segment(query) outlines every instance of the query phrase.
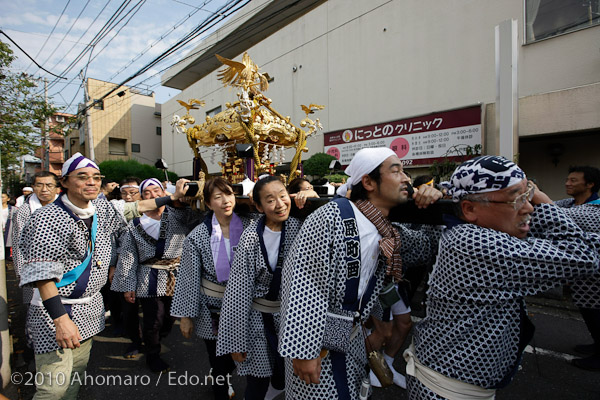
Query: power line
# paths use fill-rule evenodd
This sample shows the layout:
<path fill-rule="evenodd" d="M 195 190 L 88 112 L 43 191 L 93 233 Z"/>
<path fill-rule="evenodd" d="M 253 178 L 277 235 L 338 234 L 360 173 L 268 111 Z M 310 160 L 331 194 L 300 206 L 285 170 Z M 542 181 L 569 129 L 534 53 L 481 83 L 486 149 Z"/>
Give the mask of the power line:
<path fill-rule="evenodd" d="M 74 43 L 79 44 L 84 44 L 78 41 L 82 40 L 89 30 L 95 23 L 100 16 L 111 2 L 113 0 L 108 0 L 101 10 L 100 11 L 96 16 L 92 22 L 83 33 L 80 37 L 77 42 Z M 74 45 L 64 54 L 69 54 L 75 47 L 75 45 Z M 57 66 L 60 62 L 60 61 L 61 60 L 57 61 L 53 67 L 53 68 Z M 86 48 L 90 45 L 89 44 L 85 44 Z"/>
<path fill-rule="evenodd" d="M 50 58 L 53 54 L 60 46 L 71 31 L 85 10 L 89 4 L 91 0 L 87 0 L 86 4 L 84 6 L 77 17 L 76 18 L 71 25 L 66 33 L 65 33 L 60 41 L 54 49 L 50 53 L 46 59 L 42 64 L 45 64 Z"/>
<path fill-rule="evenodd" d="M 96 44 L 98 44 L 107 34 L 112 28 L 111 25 L 113 24 L 114 20 L 118 18 L 131 1 L 132 0 L 124 0 L 118 8 L 100 30 L 92 39 L 87 47 L 82 50 L 79 54 L 66 68 L 61 74 L 65 74 L 69 72 L 85 55 L 88 51 L 92 51 Z M 58 81 L 54 80 L 48 84 L 48 90 L 55 86 Z"/>
<path fill-rule="evenodd" d="M 105 48 L 116 38 L 121 31 L 131 20 L 139 11 L 146 1 L 147 0 L 140 0 L 132 9 L 128 11 L 128 13 L 119 20 L 115 25 L 116 26 L 134 10 L 135 10 L 129 18 L 117 31 L 113 37 L 109 39 L 109 40 L 104 46 L 94 57 L 89 60 L 86 66 L 86 69 L 93 60 L 100 55 Z M 137 7 L 137 10 L 134 9 Z"/>
<path fill-rule="evenodd" d="M 115 24 L 115 26 L 117 25 L 133 11 L 133 14 L 129 18 L 119 29 L 116 33 L 92 59 L 92 52 L 90 52 L 90 56 L 86 64 L 85 68 L 85 72 L 83 72 L 83 80 L 85 80 L 85 76 L 87 76 L 87 69 L 91 63 L 96 57 L 102 53 L 102 52 L 120 32 L 139 11 L 143 5 L 147 0 L 140 0 L 137 4 Z M 68 106 L 69 107 L 71 106 L 77 95 L 76 95 Z M 137 7 L 137 10 L 134 9 Z"/>
<path fill-rule="evenodd" d="M 191 41 L 214 26 L 214 25 L 220 21 L 214 21 L 217 19 L 224 19 L 250 2 L 250 0 L 246 0 L 241 6 L 237 7 L 244 0 L 236 0 L 228 3 L 215 12 L 212 16 L 206 19 L 197 27 L 191 32 L 186 35 L 180 40 L 137 72 L 119 84 L 115 84 L 115 88 L 102 96 L 98 101 L 104 100 L 119 88 L 142 74 L 165 59 L 169 55 L 183 47 Z M 93 106 L 93 103 L 82 108 L 76 115 L 82 115 Z"/>
<path fill-rule="evenodd" d="M 26 52 L 4 32 L 5 31 L 0 30 L 0 33 L 7 37 L 11 42 L 29 58 L 33 63 L 41 69 L 50 74 L 60 79 L 67 79 L 67 78 L 60 76 L 57 75 L 45 69 L 41 66 Z"/>
<path fill-rule="evenodd" d="M 55 24 L 50 33 L 40 48 L 35 56 L 35 58 L 37 58 L 45 46 L 52 35 L 58 24 L 62 18 L 71 0 L 68 0 L 59 17 Z M 24 70 L 27 71 L 31 65 L 31 64 Z M 39 67 L 37 63 L 35 64 Z"/>
<path fill-rule="evenodd" d="M 215 19 L 218 17 L 224 18 L 228 16 L 227 12 L 234 12 L 238 9 L 233 9 L 244 0 L 237 0 L 231 5 L 228 4 L 222 7 L 219 11 L 219 15 L 214 15 L 208 18 L 191 32 L 145 66 L 119 84 L 121 86 L 134 79 L 142 74 L 172 53 L 205 31 L 202 29 L 204 28 Z M 104 99 L 118 89 L 115 88 L 107 93 L 98 100 Z M 246 0 L 246 4 L 251 0 Z M 220 13 L 223 9 L 225 9 L 223 13 Z M 212 25 L 207 28 L 208 30 Z"/>
<path fill-rule="evenodd" d="M 113 79 L 128 68 L 132 64 L 140 58 L 153 47 L 168 36 L 199 11 L 204 11 L 211 12 L 201 8 L 214 1 L 212 0 L 207 0 L 202 4 L 200 8 L 194 7 L 196 10 L 190 13 L 158 38 L 153 43 L 148 46 L 143 50 L 127 64 L 109 78 L 109 82 Z"/>

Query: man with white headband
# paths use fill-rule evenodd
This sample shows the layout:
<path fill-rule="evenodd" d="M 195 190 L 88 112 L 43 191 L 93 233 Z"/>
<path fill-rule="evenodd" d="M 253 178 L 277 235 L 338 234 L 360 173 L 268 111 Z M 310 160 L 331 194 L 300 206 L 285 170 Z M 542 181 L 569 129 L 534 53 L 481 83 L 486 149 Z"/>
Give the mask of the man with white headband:
<path fill-rule="evenodd" d="M 146 363 L 153 372 L 160 372 L 168 369 L 169 365 L 160 358 L 161 339 L 167 336 L 175 320 L 169 315 L 175 283 L 175 277 L 181 256 L 184 239 L 199 221 L 190 208 L 175 208 L 168 205 L 164 205 L 155 210 L 147 212 L 139 218 L 135 218 L 129 223 L 126 233 L 121 237 L 119 258 L 111 289 L 115 291 L 124 293 L 125 300 L 132 304 L 139 298 L 143 312 L 143 337 L 146 348 Z M 141 181 L 140 192 L 144 201 L 164 197 L 165 193 L 162 183 L 156 177 Z"/>
<path fill-rule="evenodd" d="M 387 219 L 390 209 L 408 199 L 407 185 L 409 181 L 395 152 L 388 148 L 369 148 L 358 151 L 345 171 L 350 176 L 347 183 L 338 189 L 338 194 L 345 197 L 351 189 L 350 198 L 338 197 L 313 212 L 305 221 L 284 264 L 282 276 L 282 318 L 279 343 L 280 354 L 286 358 L 286 392 L 299 399 L 358 399 L 367 361 L 364 341 L 360 326 L 368 318 L 376 304 L 385 276 L 400 278 L 402 273 L 400 249 L 403 238 L 391 225 Z M 432 187 L 422 192 L 416 191 L 413 198 L 418 206 L 425 207 L 441 197 L 441 193 Z"/>
<path fill-rule="evenodd" d="M 524 298 L 559 285 L 562 279 L 592 274 L 598 267 L 598 238 L 585 233 L 558 207 L 552 205 L 550 199 L 528 182 L 523 171 L 513 162 L 497 156 L 481 156 L 465 162 L 458 167 L 445 185 L 456 204 L 456 217 L 447 217 L 445 232 L 440 241 L 438 257 L 429 281 L 427 316 L 416 325 L 413 343 L 404 354 L 407 364 L 409 399 L 494 399 L 495 391 L 509 384 L 518 368 L 524 348 L 532 337 L 534 328 L 527 316 Z"/>
<path fill-rule="evenodd" d="M 63 164 L 61 185 L 66 193 L 53 202 L 34 213 L 26 224 L 20 238 L 19 248 L 22 255 L 21 286 L 27 285 L 35 287 L 27 318 L 27 330 L 31 332 L 35 355 L 36 370 L 43 381 L 36 380 L 37 391 L 34 398 L 55 399 L 76 399 L 88 361 L 92 344 L 91 337 L 104 330 L 104 307 L 100 290 L 107 280 L 109 262 L 114 249 L 112 236 L 124 227 L 124 223 L 113 207 L 105 200 L 97 199 L 102 178 L 98 166 L 92 161 L 77 153 Z"/>
<path fill-rule="evenodd" d="M 26 198 L 32 194 L 33 192 L 33 188 L 28 186 L 22 189 L 22 195 L 17 198 L 15 203 L 15 207 L 19 208 L 20 207 L 24 204 Z"/>

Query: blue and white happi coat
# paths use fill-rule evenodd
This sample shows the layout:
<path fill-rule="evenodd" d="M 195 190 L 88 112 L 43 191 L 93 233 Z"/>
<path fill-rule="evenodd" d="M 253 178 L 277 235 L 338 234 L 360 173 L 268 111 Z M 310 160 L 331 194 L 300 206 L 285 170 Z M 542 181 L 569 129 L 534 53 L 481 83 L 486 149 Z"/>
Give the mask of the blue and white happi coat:
<path fill-rule="evenodd" d="M 238 374 L 256 377 L 272 377 L 275 361 L 268 343 L 262 313 L 252 308 L 252 299 L 257 298 L 264 298 L 269 291 L 273 275 L 271 268 L 266 262 L 262 253 L 257 228 L 262 218 L 252 222 L 244 231 L 240 239 L 231 270 L 222 305 L 218 330 L 217 349 L 217 356 L 233 353 L 248 353 L 245 361 L 238 364 Z M 301 222 L 291 216 L 285 223 L 284 257 L 289 257 L 292 251 L 292 244 L 301 227 Z M 273 317 L 276 333 L 279 332 L 280 318 L 280 312 L 275 312 Z"/>
<path fill-rule="evenodd" d="M 343 219 L 338 204 L 332 201 L 313 212 L 306 220 L 284 265 L 282 281 L 282 323 L 279 346 L 280 354 L 286 358 L 286 399 L 332 399 L 340 397 L 333 376 L 331 352 L 321 361 L 320 383 L 308 385 L 293 374 L 292 359 L 316 359 L 324 346 L 323 339 L 326 334 L 326 315 L 329 310 L 340 310 L 344 301 L 348 276 L 359 274 L 347 260 L 348 254 L 346 236 L 348 228 L 358 230 L 356 219 Z M 431 236 L 396 224 L 401 237 L 401 253 L 403 264 L 418 265 L 431 259 L 435 244 L 435 229 L 431 229 Z M 350 399 L 358 399 L 361 382 L 366 374 L 367 358 L 362 331 L 350 343 L 350 347 L 345 357 L 345 372 Z M 380 252 L 374 274 L 374 290 L 369 298 L 363 298 L 364 308 L 359 319 L 362 324 L 371 315 L 382 317 L 381 308 L 377 294 L 382 290 L 386 263 Z"/>
<path fill-rule="evenodd" d="M 586 203 L 578 206 L 574 205 L 573 199 L 564 199 L 556 202 L 555 204 L 564 208 L 565 213 L 570 216 L 579 227 L 587 232 L 600 234 L 600 204 L 590 204 Z M 571 282 L 572 294 L 573 301 L 579 308 L 587 308 L 600 309 L 600 274 L 595 275 L 584 279 L 578 279 Z"/>
<path fill-rule="evenodd" d="M 86 250 L 89 239 L 89 231 L 85 223 L 61 206 L 62 202 L 58 201 L 41 208 L 34 213 L 25 224 L 19 241 L 21 285 L 35 286 L 36 281 L 49 280 L 60 281 L 66 273 L 81 264 L 86 256 Z M 84 340 L 90 338 L 104 329 L 104 305 L 100 290 L 107 281 L 109 264 L 112 252 L 116 251 L 113 245 L 112 236 L 120 233 L 125 226 L 121 218 L 106 200 L 97 199 L 92 202 L 96 208 L 98 227 L 87 287 L 80 298 L 92 298 L 87 304 L 72 304 L 70 315 Z M 56 333 L 54 323 L 43 306 L 31 304 L 27 318 L 27 329 L 32 336 L 35 354 L 45 353 L 60 349 L 55 337 Z M 78 283 L 74 282 L 58 289 L 59 296 L 69 297 Z"/>
<path fill-rule="evenodd" d="M 127 225 L 127 229 L 120 239 L 119 254 L 116 271 L 110 289 L 117 292 L 135 291 L 138 298 L 155 297 L 165 296 L 167 291 L 167 283 L 170 273 L 166 270 L 154 270 L 144 263 L 156 258 L 157 240 L 146 233 L 141 224 L 136 224 L 132 221 Z M 189 208 L 174 208 L 170 206 L 166 206 L 161 216 L 160 229 L 165 240 L 164 251 L 161 259 L 173 259 L 181 256 L 183 244 L 186 237 L 197 223 L 198 219 L 194 212 Z M 156 279 L 150 278 L 153 271 L 156 275 Z"/>
<path fill-rule="evenodd" d="M 22 206 L 18 208 L 18 209 L 13 220 L 12 228 L 13 246 L 13 260 L 15 272 L 18 278 L 20 279 L 20 275 L 23 259 L 19 246 L 19 238 L 27 222 L 32 215 L 30 203 L 31 195 L 24 202 Z M 23 304 L 29 304 L 33 295 L 33 288 L 29 286 L 26 286 L 22 288 L 23 290 Z"/>
<path fill-rule="evenodd" d="M 600 241 L 586 233 L 560 208 L 550 204 L 542 204 L 534 207 L 529 234 L 523 240 L 499 231 L 466 223 L 458 224 L 445 231 L 440 242 L 438 257 L 429 281 L 427 316 L 415 326 L 414 342 L 417 359 L 426 366 L 448 377 L 485 388 L 496 388 L 507 384 L 520 359 L 519 347 L 522 317 L 526 312 L 523 298 L 559 285 L 566 279 L 590 275 L 598 270 Z M 408 376 L 409 399 L 437 399 L 441 398 L 415 379 Z"/>
<path fill-rule="evenodd" d="M 226 285 L 226 282 L 221 282 L 217 280 L 211 245 L 211 237 L 212 229 L 211 222 L 213 213 L 209 213 L 204 222 L 198 225 L 186 238 L 183 244 L 181 263 L 176 282 L 175 291 L 171 307 L 171 316 L 194 318 L 195 333 L 203 339 L 213 340 L 217 339 L 212 319 L 211 312 L 220 311 L 222 304 L 222 299 L 201 293 L 201 283 L 203 279 L 219 285 Z M 241 218 L 245 230 L 252 220 L 245 217 Z"/>

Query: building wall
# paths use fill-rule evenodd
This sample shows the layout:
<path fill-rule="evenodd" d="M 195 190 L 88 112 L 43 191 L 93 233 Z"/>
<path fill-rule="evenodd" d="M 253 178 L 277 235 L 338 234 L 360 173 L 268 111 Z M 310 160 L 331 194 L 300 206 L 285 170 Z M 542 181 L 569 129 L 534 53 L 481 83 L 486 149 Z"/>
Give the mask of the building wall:
<path fill-rule="evenodd" d="M 496 97 L 495 46 L 495 26 L 507 19 L 518 19 L 519 43 L 523 42 L 523 0 L 411 0 L 399 1 L 330 0 L 247 50 L 252 59 L 275 79 L 266 93 L 273 101 L 273 107 L 296 123 L 304 116 L 299 105 L 313 103 L 326 105 L 326 109 L 313 115 L 321 119 L 325 132 L 441 111 L 478 103 L 484 103 L 484 151 L 491 155 L 498 151 L 494 109 Z M 519 112 L 520 136 L 571 134 L 600 128 L 598 85 L 600 81 L 600 58 L 597 45 L 600 41 L 600 27 L 598 26 L 531 44 L 519 46 L 518 85 L 521 108 Z M 203 110 L 191 112 L 199 121 L 204 118 L 204 111 L 236 100 L 236 90 L 222 87 L 214 71 L 162 106 L 163 156 L 176 172 L 183 175 L 190 174 L 192 154 L 183 135 L 171 135 L 170 122 L 173 114 L 183 115 L 186 111 L 175 101 L 197 98 L 207 102 Z M 309 140 L 309 153 L 303 159 L 323 149 L 322 134 Z M 526 146 L 519 151 L 520 161 L 536 157 L 538 151 Z M 217 166 L 208 164 L 210 173 L 218 170 Z M 579 160 L 591 164 L 594 159 Z"/>
<path fill-rule="evenodd" d="M 156 126 L 160 127 L 160 116 L 155 115 L 156 109 L 154 96 L 135 95 L 132 99 L 131 114 L 131 143 L 140 145 L 140 152 L 134 152 L 130 146 L 131 153 L 131 158 L 135 159 L 141 163 L 148 164 L 154 164 L 158 158 L 161 158 L 161 137 L 156 134 Z"/>
<path fill-rule="evenodd" d="M 156 126 L 161 126 L 155 114 L 155 100 L 154 93 L 142 93 L 136 89 L 123 86 L 105 98 L 102 103 L 103 110 L 92 107 L 89 111 L 91 118 L 92 131 L 94 142 L 95 160 L 99 163 L 106 160 L 120 160 L 135 159 L 142 163 L 153 164 L 161 154 L 160 138 L 156 138 Z M 88 83 L 88 92 L 91 99 L 99 99 L 118 85 L 89 78 Z M 116 154 L 110 147 L 111 139 L 125 140 L 125 154 Z M 140 152 L 132 152 L 132 143 L 139 144 Z"/>
<path fill-rule="evenodd" d="M 92 133 L 94 144 L 95 161 L 99 163 L 106 160 L 116 160 L 120 159 L 125 160 L 130 158 L 131 134 L 131 105 L 130 96 L 117 96 L 117 91 L 103 100 L 102 109 L 90 108 L 89 112 L 91 116 Z M 100 99 L 104 94 L 113 89 L 116 85 L 112 83 L 102 81 L 88 78 L 88 94 L 92 100 Z M 124 155 L 109 154 L 109 140 L 111 138 L 127 140 L 125 148 L 130 151 Z"/>

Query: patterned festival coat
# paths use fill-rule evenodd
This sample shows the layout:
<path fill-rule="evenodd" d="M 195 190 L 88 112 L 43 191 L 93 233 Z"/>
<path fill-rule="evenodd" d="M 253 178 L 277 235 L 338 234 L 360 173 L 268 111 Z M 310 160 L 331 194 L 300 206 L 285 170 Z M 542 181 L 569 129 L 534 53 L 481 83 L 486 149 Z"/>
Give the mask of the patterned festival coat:
<path fill-rule="evenodd" d="M 36 281 L 52 279 L 59 282 L 65 273 L 75 268 L 85 259 L 87 245 L 89 238 L 89 231 L 84 222 L 65 208 L 60 199 L 36 211 L 26 223 L 20 238 L 19 247 L 22 256 L 20 286 L 35 286 Z M 90 338 L 104 329 L 104 306 L 100 290 L 107 281 L 109 264 L 114 247 L 112 237 L 124 229 L 124 223 L 113 207 L 106 200 L 97 199 L 92 202 L 96 208 L 98 227 L 88 284 L 81 298 L 92 298 L 87 304 L 72 304 L 70 316 L 84 340 Z M 31 304 L 27 318 L 27 329 L 32 335 L 35 353 L 46 353 L 60 348 L 56 340 L 54 323 L 43 306 Z M 76 282 L 57 289 L 60 296 L 67 297 L 73 292 Z"/>
<path fill-rule="evenodd" d="M 18 209 L 13 220 L 12 228 L 13 246 L 13 261 L 16 275 L 20 279 L 20 273 L 23 262 L 23 258 L 19 246 L 19 239 L 22 231 L 25 225 L 32 215 L 31 208 L 29 203 L 32 196 L 29 196 L 24 202 L 22 206 L 18 208 Z M 26 285 L 23 289 L 23 304 L 29 304 L 33 295 L 33 288 Z"/>
<path fill-rule="evenodd" d="M 582 230 L 600 234 L 600 205 L 596 204 L 584 204 L 577 206 L 574 205 L 573 199 L 558 200 L 555 204 L 564 208 L 565 214 L 566 212 Z M 584 279 L 578 279 L 571 282 L 572 294 L 573 301 L 578 307 L 587 308 L 600 309 L 600 274 L 595 275 Z"/>
<path fill-rule="evenodd" d="M 217 279 L 210 241 L 212 229 L 211 222 L 213 213 L 209 213 L 204 222 L 198 225 L 186 238 L 183 244 L 183 250 L 171 310 L 173 316 L 194 318 L 195 333 L 203 339 L 216 340 L 215 329 L 211 315 L 211 311 L 217 311 L 221 309 L 222 299 L 205 295 L 200 290 L 202 279 L 224 286 L 227 282 L 219 282 Z M 252 220 L 245 217 L 240 217 L 245 230 Z"/>
<path fill-rule="evenodd" d="M 526 311 L 523 297 L 547 290 L 560 284 L 563 279 L 589 275 L 598 270 L 598 240 L 587 235 L 559 208 L 549 203 L 534 206 L 528 237 L 519 239 L 502 232 L 465 223 L 449 226 L 442 236 L 438 257 L 429 281 L 427 315 L 415 328 L 414 342 L 417 359 L 426 366 L 446 376 L 485 388 L 502 387 L 509 382 L 519 363 L 522 349 L 530 338 L 521 337 L 528 329 L 530 322 L 524 318 Z M 414 399 L 436 399 L 441 398 L 412 377 L 408 377 L 409 398 Z"/>
<path fill-rule="evenodd" d="M 113 291 L 119 292 L 136 291 L 136 298 L 155 297 L 160 297 L 167 295 L 167 284 L 169 277 L 169 272 L 165 270 L 156 270 L 145 264 L 155 258 L 157 240 L 146 233 L 141 224 L 137 225 L 132 221 L 127 225 L 127 229 L 120 239 L 119 255 L 117 266 L 111 287 Z M 174 208 L 166 205 L 161 217 L 160 228 L 165 238 L 164 254 L 160 259 L 173 259 L 181 256 L 184 239 L 197 223 L 198 219 L 190 208 Z M 151 294 L 154 280 L 156 292 Z M 152 273 L 156 274 L 156 280 L 150 278 Z"/>
<path fill-rule="evenodd" d="M 344 238 L 348 224 L 357 226 L 355 219 L 343 221 L 338 203 L 332 201 L 313 212 L 305 221 L 284 266 L 282 281 L 282 323 L 279 346 L 280 354 L 286 358 L 286 399 L 332 399 L 340 397 L 333 377 L 331 352 L 321 361 L 320 384 L 306 384 L 293 374 L 292 359 L 313 359 L 319 356 L 323 346 L 328 310 L 340 310 L 345 296 L 347 277 L 351 268 L 346 260 L 347 250 Z M 409 230 L 404 226 L 396 225 L 402 240 L 401 254 L 404 264 L 417 265 L 430 261 L 435 247 L 435 229 L 431 229 L 432 235 L 427 235 L 422 231 Z M 362 379 L 366 376 L 367 359 L 362 330 L 355 336 L 345 357 L 345 369 L 350 398 L 358 399 Z M 362 298 L 365 306 L 360 318 L 363 323 L 371 314 L 381 319 L 381 307 L 376 294 L 380 292 L 383 286 L 386 263 L 380 254 L 374 273 L 375 285 L 371 298 Z"/>
<path fill-rule="evenodd" d="M 217 351 L 217 356 L 238 352 L 247 352 L 247 359 L 242 363 L 238 364 L 238 374 L 259 377 L 270 377 L 273 373 L 274 359 L 268 345 L 262 314 L 251 306 L 253 298 L 263 298 L 268 293 L 273 275 L 271 268 L 266 263 L 261 250 L 257 229 L 260 219 L 252 222 L 244 231 L 238 245 L 222 305 L 218 330 Z M 288 257 L 292 249 L 292 244 L 301 226 L 301 222 L 291 216 L 285 223 L 285 235 L 284 256 Z M 273 314 L 276 333 L 279 332 L 280 312 Z"/>

